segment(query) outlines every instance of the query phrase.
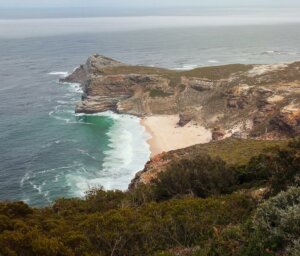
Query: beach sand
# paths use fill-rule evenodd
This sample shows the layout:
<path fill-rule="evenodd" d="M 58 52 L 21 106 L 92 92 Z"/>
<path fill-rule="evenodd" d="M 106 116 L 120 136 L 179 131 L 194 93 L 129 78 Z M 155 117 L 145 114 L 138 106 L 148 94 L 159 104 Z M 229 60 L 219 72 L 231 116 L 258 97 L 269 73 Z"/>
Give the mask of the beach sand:
<path fill-rule="evenodd" d="M 196 123 L 192 121 L 183 127 L 179 127 L 177 124 L 179 120 L 179 115 L 158 115 L 154 116 L 145 117 L 141 119 L 141 123 L 152 136 L 152 138 L 148 140 L 150 147 L 152 157 L 160 153 L 178 149 L 183 148 L 197 144 L 208 143 L 212 139 L 211 131 Z"/>

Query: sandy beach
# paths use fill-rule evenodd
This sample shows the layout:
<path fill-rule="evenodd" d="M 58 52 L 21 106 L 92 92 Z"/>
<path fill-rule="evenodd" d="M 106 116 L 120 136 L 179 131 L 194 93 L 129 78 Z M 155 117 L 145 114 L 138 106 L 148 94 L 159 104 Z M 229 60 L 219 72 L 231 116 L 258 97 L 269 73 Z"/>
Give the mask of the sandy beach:
<path fill-rule="evenodd" d="M 155 116 L 144 117 L 141 121 L 141 124 L 146 128 L 147 132 L 151 134 L 152 138 L 148 140 L 150 147 L 152 157 L 160 153 L 178 149 L 183 148 L 197 144 L 206 143 L 210 141 L 212 136 L 211 131 L 196 123 L 192 121 L 183 127 L 179 127 L 177 124 L 179 120 L 179 115 L 159 115 Z"/>

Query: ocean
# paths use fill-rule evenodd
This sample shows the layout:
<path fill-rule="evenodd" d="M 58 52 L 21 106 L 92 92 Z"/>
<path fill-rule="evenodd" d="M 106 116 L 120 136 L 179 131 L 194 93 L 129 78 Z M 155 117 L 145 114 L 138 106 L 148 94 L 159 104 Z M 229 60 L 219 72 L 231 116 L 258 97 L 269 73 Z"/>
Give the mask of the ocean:
<path fill-rule="evenodd" d="M 81 98 L 81 87 L 77 84 L 60 84 L 58 80 L 69 73 L 80 64 L 84 63 L 88 56 L 95 53 L 101 54 L 130 64 L 156 66 L 182 70 L 203 66 L 220 65 L 231 63 L 273 63 L 300 60 L 300 12 L 293 10 L 293 14 L 282 12 L 278 15 L 261 13 L 254 15 L 220 13 L 196 16 L 154 16 L 65 18 L 59 17 L 43 19 L 39 17 L 34 19 L 9 17 L 0 16 L 0 200 L 22 200 L 33 206 L 39 207 L 49 205 L 56 199 L 62 197 L 83 197 L 88 189 L 102 186 L 107 189 L 118 189 L 125 190 L 136 172 L 141 170 L 150 157 L 149 147 L 146 142 L 149 136 L 140 124 L 137 117 L 116 114 L 109 112 L 92 115 L 75 115 L 74 110 L 76 104 Z"/>

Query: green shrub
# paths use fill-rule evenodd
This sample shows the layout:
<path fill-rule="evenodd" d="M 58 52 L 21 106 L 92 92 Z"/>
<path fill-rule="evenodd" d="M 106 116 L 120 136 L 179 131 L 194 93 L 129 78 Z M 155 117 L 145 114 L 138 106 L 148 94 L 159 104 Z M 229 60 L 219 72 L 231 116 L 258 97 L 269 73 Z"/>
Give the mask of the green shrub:
<path fill-rule="evenodd" d="M 28 215 L 33 213 L 33 211 L 28 205 L 23 202 L 14 202 L 10 203 L 5 203 L 4 204 L 0 206 L 0 215 L 1 213 L 11 217 L 24 217 Z"/>
<path fill-rule="evenodd" d="M 189 195 L 203 198 L 214 195 L 218 195 L 231 192 L 232 186 L 236 184 L 235 176 L 231 168 L 228 167 L 225 162 L 218 158 L 212 158 L 208 155 L 203 153 L 198 155 L 196 159 L 185 158 L 178 161 L 174 161 L 168 168 L 166 171 L 159 173 L 157 179 L 153 181 L 153 189 L 156 200 L 167 200 L 174 197 Z"/>
<path fill-rule="evenodd" d="M 103 214 L 94 214 L 89 216 L 84 222 L 81 228 L 86 231 L 86 235 L 97 250 L 102 252 L 106 255 L 111 255 L 113 251 L 115 255 L 152 255 L 153 253 L 178 246 L 185 247 L 191 247 L 198 244 L 204 245 L 214 237 L 214 228 L 219 228 L 220 230 L 228 225 L 233 225 L 247 220 L 250 215 L 254 205 L 251 199 L 244 196 L 235 195 L 225 197 L 205 199 L 192 199 L 172 200 L 161 203 L 153 203 L 147 204 L 139 208 L 127 208 L 109 211 Z"/>
<path fill-rule="evenodd" d="M 52 208 L 55 212 L 66 215 L 72 215 L 79 212 L 84 213 L 92 213 L 101 211 L 102 212 L 109 210 L 118 208 L 122 206 L 123 202 L 127 196 L 127 194 L 121 191 L 116 190 L 106 191 L 101 187 L 99 188 L 95 188 L 90 190 L 86 192 L 86 196 L 84 200 L 78 198 L 68 199 L 60 199 L 56 201 Z"/>
<path fill-rule="evenodd" d="M 169 93 L 167 93 L 160 89 L 156 88 L 155 89 L 151 89 L 149 93 L 149 95 L 151 98 L 160 97 L 167 97 L 173 94 Z"/>
<path fill-rule="evenodd" d="M 254 231 L 248 247 L 248 252 L 273 252 L 280 251 L 288 247 L 291 252 L 295 253 L 299 248 L 300 226 L 300 187 L 291 187 L 288 191 L 279 193 L 278 195 L 266 201 L 257 209 L 254 220 Z"/>
<path fill-rule="evenodd" d="M 262 154 L 256 157 L 253 157 L 247 165 L 236 169 L 237 171 L 238 179 L 240 184 L 249 183 L 253 185 L 267 184 L 271 186 L 273 194 L 276 194 L 282 190 L 286 190 L 289 186 L 296 185 L 300 185 L 300 155 L 298 150 L 290 149 L 285 149 L 283 150 L 279 149 L 275 152 L 266 154 Z"/>
<path fill-rule="evenodd" d="M 215 237 L 215 230 L 222 230 L 231 225 L 238 225 L 248 219 L 254 208 L 254 204 L 251 199 L 243 195 L 229 195 L 227 196 L 203 199 L 191 199 L 171 200 L 160 203 L 146 203 L 138 207 L 118 207 L 114 209 L 99 211 L 94 213 L 76 212 L 72 210 L 73 215 L 66 215 L 51 209 L 34 210 L 32 214 L 22 220 L 17 217 L 12 218 L 13 226 L 1 227 L 4 229 L 0 233 L 0 255 L 18 255 L 22 256 L 41 255 L 51 256 L 76 255 L 120 255 L 124 256 L 135 255 L 150 255 L 176 247 L 189 248 L 200 245 L 205 246 L 210 250 L 211 242 Z M 235 237 L 233 230 L 230 236 Z"/>

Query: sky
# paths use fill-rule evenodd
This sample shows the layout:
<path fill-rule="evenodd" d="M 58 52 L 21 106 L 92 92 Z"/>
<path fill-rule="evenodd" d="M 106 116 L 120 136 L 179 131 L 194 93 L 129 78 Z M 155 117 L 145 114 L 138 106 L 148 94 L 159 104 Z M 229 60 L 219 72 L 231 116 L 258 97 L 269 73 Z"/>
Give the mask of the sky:
<path fill-rule="evenodd" d="M 289 7 L 296 6 L 300 6 L 300 0 L 250 0 L 252 1 L 246 0 L 0 0 L 0 8 L 48 8 L 71 7 L 110 7 L 114 8 L 133 7 L 166 7 L 170 6 L 174 7 L 189 6 L 233 6 L 268 6 L 272 7 L 279 6 L 285 6 Z"/>

